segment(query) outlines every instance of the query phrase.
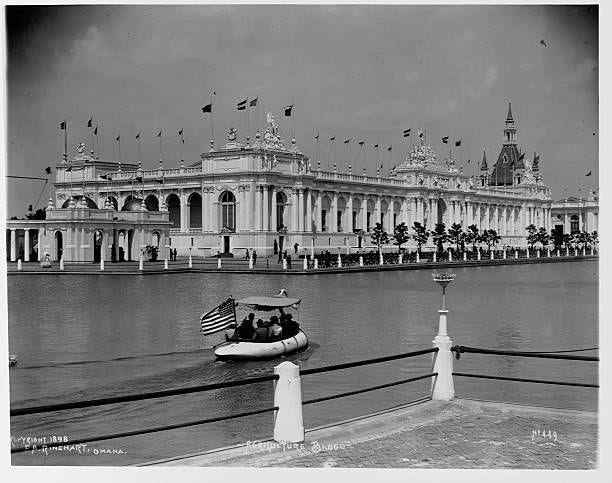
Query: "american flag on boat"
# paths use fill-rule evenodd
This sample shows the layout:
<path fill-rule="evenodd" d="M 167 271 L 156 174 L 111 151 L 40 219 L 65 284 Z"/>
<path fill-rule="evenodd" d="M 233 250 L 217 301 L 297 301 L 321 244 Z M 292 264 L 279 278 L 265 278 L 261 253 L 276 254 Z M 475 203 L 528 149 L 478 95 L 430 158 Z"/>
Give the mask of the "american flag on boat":
<path fill-rule="evenodd" d="M 230 297 L 225 301 L 201 317 L 201 330 L 204 335 L 209 335 L 223 330 L 232 324 L 236 323 L 235 306 L 234 299 Z"/>

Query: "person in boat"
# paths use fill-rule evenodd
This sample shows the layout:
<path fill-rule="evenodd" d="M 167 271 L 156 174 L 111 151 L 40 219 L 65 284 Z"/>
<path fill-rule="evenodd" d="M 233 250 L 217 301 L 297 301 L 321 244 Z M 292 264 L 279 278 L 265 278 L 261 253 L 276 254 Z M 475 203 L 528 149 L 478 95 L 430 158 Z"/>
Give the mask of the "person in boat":
<path fill-rule="evenodd" d="M 268 334 L 268 329 L 265 325 L 262 319 L 258 319 L 257 323 L 257 327 L 254 332 L 254 334 L 252 338 L 252 340 L 257 341 L 264 342 L 267 340 Z"/>
<path fill-rule="evenodd" d="M 282 324 L 282 333 L 284 338 L 292 337 L 296 335 L 299 331 L 299 324 L 293 320 L 293 315 L 289 313 L 285 315 L 284 320 Z"/>
<path fill-rule="evenodd" d="M 280 340 L 282 337 L 282 328 L 280 324 L 279 325 L 279 320 L 278 316 L 272 316 L 270 322 L 268 326 L 268 340 Z"/>
<path fill-rule="evenodd" d="M 255 313 L 250 313 L 241 323 L 237 330 L 237 337 L 244 339 L 252 339 L 255 331 L 254 323 Z"/>

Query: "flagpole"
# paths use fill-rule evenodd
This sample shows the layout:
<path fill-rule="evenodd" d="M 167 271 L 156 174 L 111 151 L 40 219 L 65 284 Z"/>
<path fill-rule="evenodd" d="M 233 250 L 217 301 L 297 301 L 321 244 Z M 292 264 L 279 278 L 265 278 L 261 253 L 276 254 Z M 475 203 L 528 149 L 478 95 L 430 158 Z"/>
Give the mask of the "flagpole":
<path fill-rule="evenodd" d="M 118 168 L 120 172 L 121 170 L 121 150 L 120 135 L 117 139 L 118 145 Z"/>
<path fill-rule="evenodd" d="M 90 127 L 91 139 L 92 140 L 91 147 L 91 157 L 95 159 L 94 139 L 93 129 L 94 129 L 92 124 Z"/>
<path fill-rule="evenodd" d="M 159 144 L 160 166 L 161 166 L 163 162 L 162 159 L 162 131 L 160 128 L 159 139 Z M 181 160 L 182 162 L 182 159 Z"/>
<path fill-rule="evenodd" d="M 209 98 L 211 106 L 211 113 L 210 111 L 211 117 L 210 115 L 211 123 L 211 134 L 210 147 L 210 151 L 214 151 L 214 124 L 213 113 L 214 109 L 213 100 L 213 95 L 217 95 L 216 94 L 214 90 L 210 95 Z"/>
<path fill-rule="evenodd" d="M 250 112 L 249 114 L 250 109 L 249 102 L 247 96 L 247 103 L 245 107 L 247 112 L 247 124 L 246 141 L 247 147 L 249 146 L 250 142 Z"/>
<path fill-rule="evenodd" d="M 65 118 L 64 121 L 64 152 L 63 156 L 64 158 L 64 162 L 67 162 L 67 130 L 68 132 L 67 126 L 67 122 Z"/>
<path fill-rule="evenodd" d="M 141 147 L 141 145 L 140 132 L 137 138 L 138 144 L 139 168 L 143 167 L 142 166 Z"/>

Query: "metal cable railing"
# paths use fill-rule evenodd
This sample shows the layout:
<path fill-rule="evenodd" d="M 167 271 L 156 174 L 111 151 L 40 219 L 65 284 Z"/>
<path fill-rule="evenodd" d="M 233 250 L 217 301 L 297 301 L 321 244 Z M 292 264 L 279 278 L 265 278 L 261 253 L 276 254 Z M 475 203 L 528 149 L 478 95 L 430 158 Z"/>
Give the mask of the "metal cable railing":
<path fill-rule="evenodd" d="M 91 407 L 152 399 L 220 389 L 271 381 L 280 379 L 278 375 L 268 375 L 238 380 L 174 389 L 122 396 L 103 398 L 91 400 L 32 407 L 13 409 L 9 412 L 11 416 L 17 416 L 58 411 Z"/>

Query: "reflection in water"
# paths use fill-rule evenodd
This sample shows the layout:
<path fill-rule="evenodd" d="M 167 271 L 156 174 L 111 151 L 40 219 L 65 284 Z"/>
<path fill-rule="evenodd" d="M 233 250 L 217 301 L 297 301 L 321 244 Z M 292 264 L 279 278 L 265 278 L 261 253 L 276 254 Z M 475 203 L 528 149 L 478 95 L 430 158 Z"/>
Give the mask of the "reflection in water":
<path fill-rule="evenodd" d="M 440 293 L 428 270 L 305 276 L 230 274 L 178 274 L 154 276 L 17 276 L 9 278 L 9 348 L 21 361 L 10 372 L 11 403 L 16 407 L 80 400 L 188 386 L 267 374 L 284 359 L 308 368 L 393 354 L 430 347 L 437 328 Z M 453 343 L 477 347 L 519 350 L 549 350 L 597 346 L 597 262 L 458 268 L 456 281 L 448 287 L 449 331 Z M 76 438 L 195 420 L 272 406 L 272 382 L 177 397 L 31 417 L 12 418 L 12 434 L 57 432 Z M 277 293 L 280 287 L 303 300 L 298 316 L 312 343 L 306 351 L 273 361 L 217 362 L 209 348 L 220 341 L 223 335 L 202 338 L 199 332 L 199 315 L 231 294 L 237 297 Z M 273 414 L 268 413 L 252 417 L 111 441 L 129 449 L 128 456 L 79 459 L 67 454 L 48 457 L 17 455 L 14 464 L 130 464 L 271 436 Z M 581 409 L 596 408 L 596 390 L 456 378 L 456 391 L 461 396 Z M 329 373 L 309 375 L 302 378 L 304 400 L 394 381 L 431 371 L 431 356 L 419 357 Z M 597 381 L 596 365 L 469 354 L 464 354 L 454 367 L 463 372 L 558 380 Z M 333 422 L 406 402 L 427 393 L 431 382 L 427 380 L 304 407 L 305 427 Z"/>

